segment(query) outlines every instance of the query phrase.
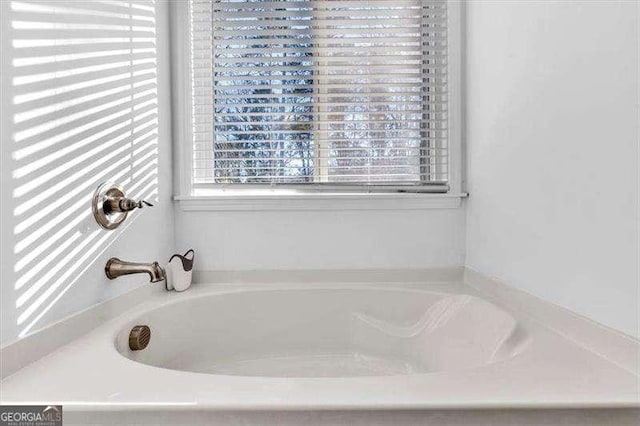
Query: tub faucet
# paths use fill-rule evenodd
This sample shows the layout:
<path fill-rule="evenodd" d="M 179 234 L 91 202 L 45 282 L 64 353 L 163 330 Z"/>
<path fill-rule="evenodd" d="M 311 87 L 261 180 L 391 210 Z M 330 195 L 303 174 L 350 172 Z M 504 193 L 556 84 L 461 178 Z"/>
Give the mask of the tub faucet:
<path fill-rule="evenodd" d="M 123 261 L 117 258 L 110 258 L 105 267 L 106 276 L 110 279 L 114 279 L 123 275 L 126 275 L 140 273 L 146 273 L 149 275 L 151 284 L 165 279 L 166 277 L 164 269 L 157 262 L 149 263 L 139 263 Z"/>

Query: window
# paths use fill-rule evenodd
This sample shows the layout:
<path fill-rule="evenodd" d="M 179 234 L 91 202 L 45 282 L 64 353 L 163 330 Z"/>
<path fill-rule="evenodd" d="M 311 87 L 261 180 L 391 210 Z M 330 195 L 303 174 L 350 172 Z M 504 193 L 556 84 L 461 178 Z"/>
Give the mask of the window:
<path fill-rule="evenodd" d="M 289 185 L 306 188 L 357 188 L 371 190 L 447 192 L 450 179 L 450 137 L 447 0 L 190 0 L 191 157 L 190 184 L 192 189 L 224 186 L 237 188 Z"/>

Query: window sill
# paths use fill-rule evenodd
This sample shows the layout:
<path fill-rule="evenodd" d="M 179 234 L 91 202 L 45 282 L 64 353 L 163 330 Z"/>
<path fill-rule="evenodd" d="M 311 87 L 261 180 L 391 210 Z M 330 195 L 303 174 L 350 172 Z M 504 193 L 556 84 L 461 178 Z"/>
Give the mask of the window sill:
<path fill-rule="evenodd" d="M 314 211 L 349 210 L 413 210 L 436 209 L 455 209 L 459 207 L 462 199 L 469 195 L 465 193 L 457 194 L 375 193 L 350 193 L 282 194 L 240 194 L 239 193 L 203 196 L 178 196 L 174 197 L 183 211 Z"/>

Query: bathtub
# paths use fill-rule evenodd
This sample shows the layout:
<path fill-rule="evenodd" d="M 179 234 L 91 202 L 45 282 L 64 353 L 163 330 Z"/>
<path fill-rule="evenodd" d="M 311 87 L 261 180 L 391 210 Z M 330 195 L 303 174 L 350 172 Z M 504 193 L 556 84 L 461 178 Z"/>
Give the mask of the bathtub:
<path fill-rule="evenodd" d="M 470 295 L 450 294 L 409 289 L 335 288 L 259 290 L 228 293 L 189 299 L 151 310 L 141 315 L 122 328 L 116 340 L 116 347 L 123 356 L 140 363 L 178 371 L 228 376 L 290 378 L 345 378 L 414 375 L 479 368 L 508 359 L 525 350 L 530 340 L 513 316 L 491 303 Z M 130 325 L 135 324 L 150 326 L 153 337 L 145 350 L 132 351 L 128 344 Z"/>
<path fill-rule="evenodd" d="M 538 424 L 544 421 L 567 424 L 598 424 L 598 416 L 585 418 L 588 409 L 612 408 L 631 410 L 632 425 L 638 418 L 638 377 L 564 337 L 529 317 L 462 283 L 309 283 L 301 284 L 197 284 L 184 293 L 154 291 L 147 300 L 2 381 L 2 403 L 58 403 L 65 406 L 65 424 L 80 424 L 95 421 L 97 415 L 108 424 L 301 424 L 306 422 L 336 424 L 404 424 L 425 424 L 427 417 L 436 424 L 475 424 L 493 410 L 495 417 L 485 417 L 486 424 Z M 137 325 L 147 325 L 151 331 L 150 343 L 144 350 L 130 350 L 128 340 L 130 330 Z M 539 409 L 570 410 L 580 408 L 574 423 L 564 417 L 531 419 Z M 509 419 L 502 408 L 518 415 Z M 449 413 L 459 413 L 447 423 Z"/>

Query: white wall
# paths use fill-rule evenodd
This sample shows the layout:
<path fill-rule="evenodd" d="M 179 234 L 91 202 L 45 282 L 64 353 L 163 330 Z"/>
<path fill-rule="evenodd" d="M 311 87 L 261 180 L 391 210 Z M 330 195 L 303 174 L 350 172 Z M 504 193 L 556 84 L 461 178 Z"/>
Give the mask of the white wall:
<path fill-rule="evenodd" d="M 214 212 L 201 212 L 181 211 L 179 205 L 176 209 L 176 240 L 179 251 L 194 248 L 196 252 L 196 268 L 200 270 L 282 270 L 315 269 L 347 269 L 442 268 L 463 266 L 464 252 L 464 209 L 402 210 L 299 211 Z"/>
<path fill-rule="evenodd" d="M 469 198 L 467 206 L 467 265 L 482 273 L 492 275 L 526 291 L 632 335 L 639 336 L 638 261 L 639 133 L 638 108 L 639 84 L 638 3 L 634 1 L 541 1 L 470 1 L 467 10 L 467 129 Z"/>
<path fill-rule="evenodd" d="M 23 54 L 12 45 L 23 33 L 11 28 L 11 22 L 22 18 L 15 18 L 8 1 L 1 4 L 2 50 L 2 130 L 1 269 L 1 343 L 6 343 L 76 312 L 145 284 L 146 277 L 141 275 L 110 281 L 104 276 L 104 265 L 109 257 L 115 256 L 134 261 L 166 261 L 173 250 L 173 210 L 171 198 L 171 167 L 167 6 L 162 0 L 150 14 L 154 18 L 157 31 L 155 51 L 147 51 L 147 56 L 155 59 L 155 83 L 150 83 L 151 91 L 144 98 L 130 99 L 131 134 L 120 141 L 110 133 L 87 145 L 77 144 L 85 139 L 64 132 L 88 124 L 90 136 L 96 134 L 99 120 L 107 114 L 106 110 L 91 117 L 65 122 L 72 112 L 82 112 L 115 99 L 106 93 L 84 104 L 80 97 L 95 94 L 107 87 L 115 88 L 115 83 L 97 84 L 78 91 L 64 91 L 13 104 L 17 95 L 91 80 L 90 74 L 79 72 L 67 80 L 61 73 L 48 76 L 47 72 L 77 70 L 91 62 L 57 60 L 42 66 L 24 66 L 14 60 Z M 115 179 L 134 193 L 157 201 L 157 207 L 134 213 L 117 231 L 102 231 L 93 219 L 89 201 L 94 190 L 101 181 Z M 76 49 L 56 46 L 30 50 L 44 57 L 57 54 L 106 51 L 114 48 L 111 44 L 87 44 Z M 15 135 L 32 122 L 32 130 L 45 121 L 54 124 L 46 131 L 35 130 L 35 136 L 21 140 Z M 103 11 L 114 8 L 89 2 L 78 2 L 74 7 L 84 8 L 88 16 L 96 8 Z M 25 75 L 46 75 L 40 83 L 20 85 L 16 78 Z M 73 99 L 79 103 L 62 105 L 51 112 L 38 113 L 36 108 Z M 14 122 L 16 114 L 29 110 L 37 115 L 38 119 Z M 111 57 L 102 57 L 101 76 L 108 75 L 107 65 L 117 61 Z M 101 163 L 114 149 L 123 149 L 125 153 L 108 162 Z M 19 188 L 35 183 L 42 178 L 40 185 L 22 195 Z M 146 68 L 124 65 L 124 72 L 132 72 L 131 82 L 136 81 L 135 69 Z M 22 205 L 41 200 L 24 213 L 17 211 Z M 37 145 L 50 137 L 58 141 L 44 148 Z M 74 15 L 64 13 L 53 19 L 68 19 L 73 22 Z M 62 32 L 47 34 L 47 38 L 65 38 Z M 108 168 L 119 160 L 126 161 L 113 171 Z M 35 151 L 28 155 L 21 150 L 28 146 Z M 99 37 L 108 35 L 107 31 L 95 33 Z M 25 262 L 21 269 L 16 266 L 20 260 Z M 140 130 L 141 123 L 151 126 Z M 151 113 L 142 118 L 142 110 Z M 71 163 L 84 157 L 81 163 Z M 29 165 L 34 169 L 26 172 Z"/>

